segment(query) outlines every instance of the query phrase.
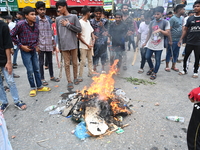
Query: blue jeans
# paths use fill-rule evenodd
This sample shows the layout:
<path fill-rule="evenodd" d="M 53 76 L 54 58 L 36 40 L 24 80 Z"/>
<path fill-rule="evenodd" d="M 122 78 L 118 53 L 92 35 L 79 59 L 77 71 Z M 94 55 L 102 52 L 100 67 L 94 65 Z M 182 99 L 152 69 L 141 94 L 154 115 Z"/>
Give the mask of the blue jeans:
<path fill-rule="evenodd" d="M 3 75 L 4 73 L 4 77 L 9 87 L 10 91 L 11 94 L 14 101 L 14 103 L 16 103 L 20 101 L 19 99 L 18 92 L 16 86 L 16 85 L 13 78 L 13 74 L 9 74 L 5 68 L 4 67 L 0 67 L 0 70 L 1 68 Z M 6 95 L 3 84 L 3 80 L 1 76 L 0 77 L 0 100 L 2 103 L 3 104 L 8 104 L 7 96 Z"/>
<path fill-rule="evenodd" d="M 141 59 L 141 63 L 140 68 L 143 69 L 146 61 L 146 54 L 147 48 L 140 48 Z"/>
<path fill-rule="evenodd" d="M 152 72 L 157 73 L 158 72 L 161 62 L 161 58 L 162 50 L 155 50 L 147 49 L 146 54 L 146 58 L 149 65 L 150 69 L 154 69 L 154 71 Z M 155 63 L 156 61 L 155 66 L 154 68 L 154 66 L 151 58 L 153 53 L 155 54 Z"/>
<path fill-rule="evenodd" d="M 166 60 L 167 64 L 170 60 L 170 57 L 172 57 L 172 62 L 175 63 L 176 63 L 178 58 L 179 54 L 180 47 L 178 46 L 178 42 L 174 41 L 173 42 L 172 46 L 169 45 L 167 51 Z"/>
<path fill-rule="evenodd" d="M 31 89 L 36 89 L 36 87 L 37 84 L 37 88 L 41 88 L 42 86 L 41 76 L 40 74 L 39 67 L 39 63 L 36 51 L 34 50 L 30 52 L 26 52 L 22 50 L 21 51 L 21 55 L 23 62 L 24 66 L 26 67 L 28 80 L 30 85 Z M 35 86 L 35 82 L 37 83 L 36 84 Z M 35 80 L 34 82 L 34 77 L 35 79 Z M 34 73 L 34 76 L 33 75 Z"/>
<path fill-rule="evenodd" d="M 13 60 L 13 64 L 17 64 L 17 58 L 19 49 L 18 46 L 15 50 L 14 48 Z"/>

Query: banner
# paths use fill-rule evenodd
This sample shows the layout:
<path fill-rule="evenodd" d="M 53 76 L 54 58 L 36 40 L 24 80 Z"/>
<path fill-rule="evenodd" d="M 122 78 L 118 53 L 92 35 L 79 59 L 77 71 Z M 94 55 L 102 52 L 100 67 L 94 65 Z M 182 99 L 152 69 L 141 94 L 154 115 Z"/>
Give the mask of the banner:
<path fill-rule="evenodd" d="M 7 8 L 6 4 L 6 0 L 0 0 L 0 8 L 2 12 L 7 11 L 9 11 L 7 9 L 9 9 L 11 11 L 19 11 L 18 8 L 17 1 L 15 0 L 8 0 L 8 8 Z"/>
<path fill-rule="evenodd" d="M 23 8 L 27 6 L 29 6 L 35 8 L 35 3 L 38 1 L 44 1 L 42 2 L 46 3 L 46 8 L 50 8 L 50 1 L 48 0 L 17 0 L 18 4 L 19 9 L 20 8 Z"/>
<path fill-rule="evenodd" d="M 74 6 L 78 7 L 87 5 L 88 6 L 103 6 L 103 1 L 101 0 L 67 0 L 68 7 L 69 6 Z M 55 6 L 55 5 L 57 1 L 55 0 L 50 0 L 51 5 Z"/>
<path fill-rule="evenodd" d="M 185 10 L 193 10 L 193 5 L 196 0 L 187 0 L 187 4 L 185 8 Z"/>
<path fill-rule="evenodd" d="M 111 0 L 104 0 L 103 4 L 104 3 L 103 9 L 104 8 L 106 10 L 112 10 L 112 5 L 113 1 Z"/>

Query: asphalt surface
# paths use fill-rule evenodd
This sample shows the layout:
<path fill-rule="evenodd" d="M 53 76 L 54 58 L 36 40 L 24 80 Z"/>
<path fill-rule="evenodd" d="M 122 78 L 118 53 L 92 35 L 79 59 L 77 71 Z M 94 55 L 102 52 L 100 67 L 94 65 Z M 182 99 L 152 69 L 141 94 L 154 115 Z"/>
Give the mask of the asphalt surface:
<path fill-rule="evenodd" d="M 9 93 L 7 93 L 10 104 L 11 104 L 5 113 L 4 113 L 7 124 L 10 140 L 14 150 L 75 150 L 73 149 L 82 150 L 187 150 L 186 134 L 189 121 L 193 107 L 192 103 L 188 100 L 187 95 L 192 89 L 199 86 L 199 79 L 192 79 L 192 72 L 194 59 L 193 54 L 189 66 L 189 70 L 187 75 L 181 76 L 175 71 L 168 72 L 164 71 L 165 66 L 165 62 L 162 62 L 160 69 L 157 75 L 157 79 L 153 81 L 156 85 L 134 85 L 124 80 L 124 77 L 133 77 L 141 79 L 149 80 L 149 76 L 145 75 L 148 70 L 148 64 L 145 65 L 145 71 L 142 75 L 137 73 L 140 63 L 140 54 L 137 55 L 137 60 L 134 66 L 131 65 L 133 57 L 133 50 L 128 51 L 128 58 L 127 63 L 128 70 L 125 71 L 121 70 L 121 74 L 114 77 L 116 82 L 114 87 L 121 88 L 126 92 L 126 96 L 132 99 L 130 103 L 133 107 L 134 113 L 124 119 L 124 124 L 126 123 L 131 124 L 124 129 L 124 133 L 119 135 L 115 133 L 100 139 L 92 137 L 82 141 L 70 132 L 75 129 L 76 125 L 71 119 L 56 115 L 50 115 L 43 110 L 50 105 L 55 105 L 61 99 L 60 94 L 67 92 L 67 82 L 64 70 L 62 79 L 58 83 L 50 81 L 48 70 L 45 70 L 45 77 L 53 91 L 47 92 L 38 92 L 37 97 L 29 97 L 29 85 L 26 74 L 26 70 L 22 63 L 20 54 L 18 58 L 18 68 L 13 71 L 22 77 L 15 79 L 19 93 L 20 99 L 27 103 L 27 111 L 22 111 L 18 110 L 14 107 L 12 98 Z M 84 86 L 88 86 L 92 83 L 92 79 L 87 76 L 87 68 L 84 68 L 84 81 L 79 84 L 74 86 L 74 90 L 81 90 Z M 176 115 L 186 118 L 184 123 L 168 121 L 164 117 Z M 58 77 L 59 71 L 54 57 L 54 68 L 55 76 Z M 178 63 L 177 67 L 182 70 L 182 63 Z M 164 51 L 161 58 L 164 58 L 166 53 Z M 159 103 L 159 106 L 155 106 L 155 103 Z M 180 55 L 179 59 L 182 59 L 181 54 Z M 15 135 L 15 139 L 11 137 Z M 100 70 L 100 65 L 97 69 Z"/>

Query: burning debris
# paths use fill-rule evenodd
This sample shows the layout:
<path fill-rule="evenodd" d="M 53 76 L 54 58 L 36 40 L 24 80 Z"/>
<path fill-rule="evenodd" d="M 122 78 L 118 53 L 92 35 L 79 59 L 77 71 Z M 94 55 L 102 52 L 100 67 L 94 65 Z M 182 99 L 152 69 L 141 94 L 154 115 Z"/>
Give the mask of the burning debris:
<path fill-rule="evenodd" d="M 72 116 L 72 120 L 79 122 L 84 121 L 87 129 L 87 133 L 91 136 L 95 136 L 106 135 L 111 133 L 119 129 L 119 127 L 126 127 L 122 123 L 123 117 L 131 114 L 132 113 L 130 109 L 127 105 L 129 98 L 125 97 L 125 93 L 123 90 L 114 88 L 114 82 L 113 75 L 116 74 L 116 65 L 118 61 L 117 59 L 112 66 L 108 74 L 102 74 L 99 76 L 92 77 L 94 81 L 89 88 L 85 87 L 82 91 L 66 93 L 62 94 L 63 99 L 58 102 L 67 104 L 65 108 L 62 112 L 62 116 Z M 117 132 L 122 133 L 122 129 Z"/>

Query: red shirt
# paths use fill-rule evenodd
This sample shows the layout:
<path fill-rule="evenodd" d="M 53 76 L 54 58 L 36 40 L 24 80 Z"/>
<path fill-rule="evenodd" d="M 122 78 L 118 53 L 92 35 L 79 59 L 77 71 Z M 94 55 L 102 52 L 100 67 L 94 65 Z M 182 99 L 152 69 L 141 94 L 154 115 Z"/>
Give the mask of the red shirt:
<path fill-rule="evenodd" d="M 57 36 L 56 27 L 56 23 L 52 23 L 52 28 L 55 36 L 56 34 Z"/>

